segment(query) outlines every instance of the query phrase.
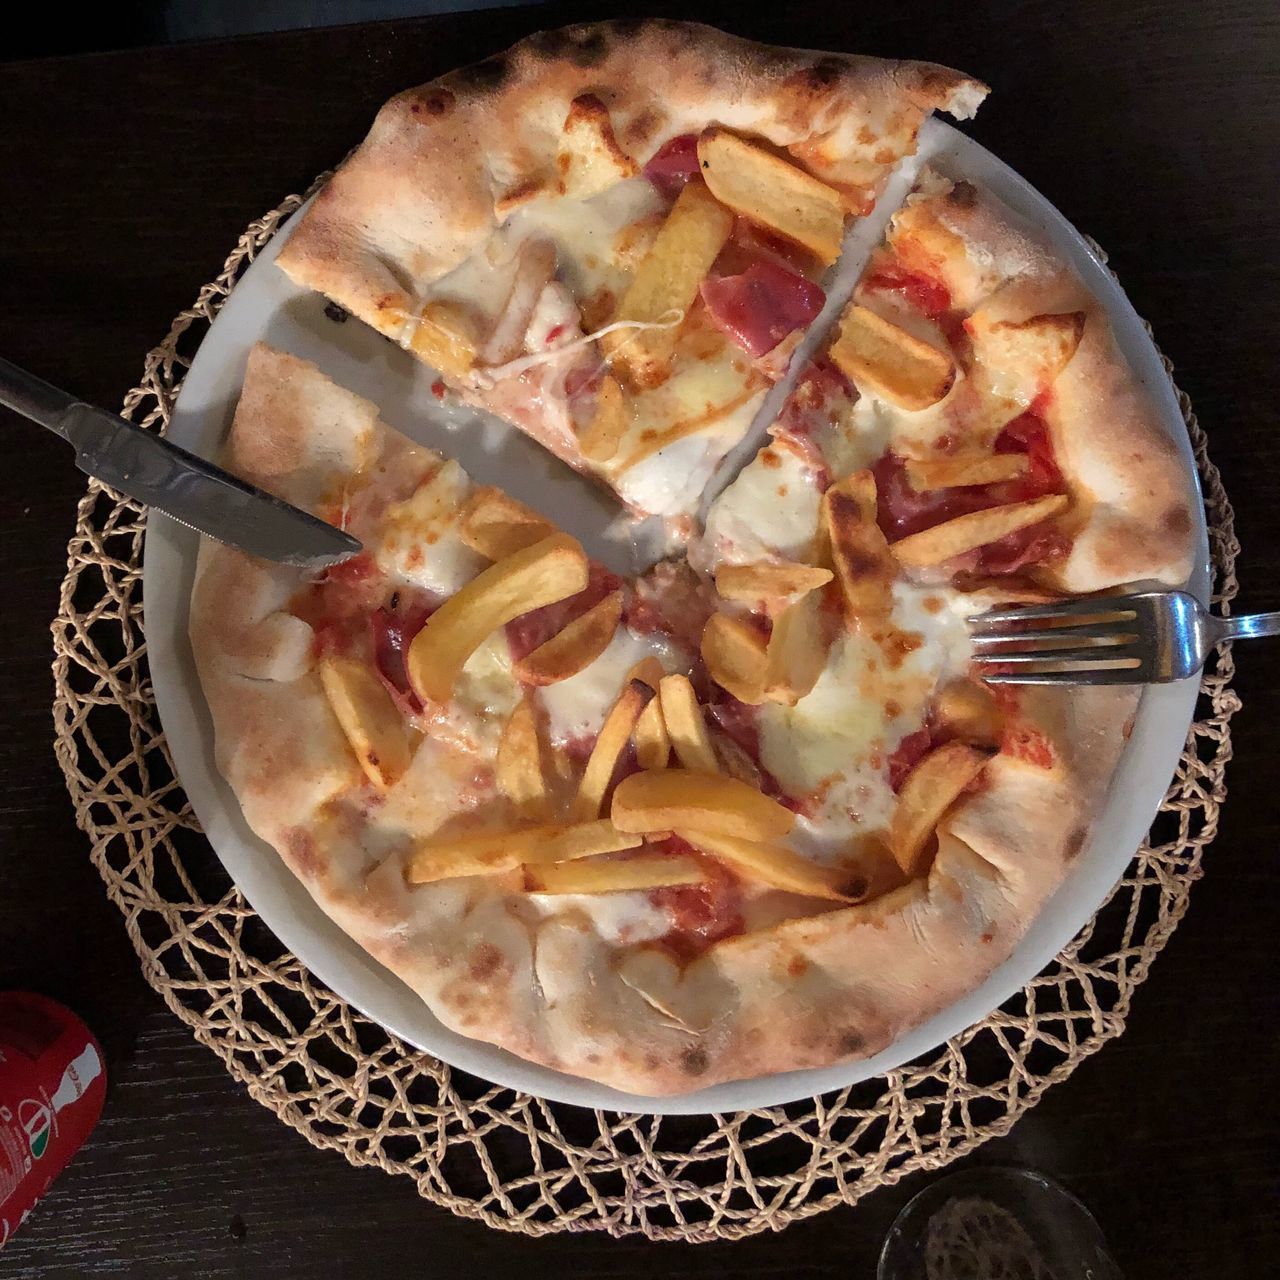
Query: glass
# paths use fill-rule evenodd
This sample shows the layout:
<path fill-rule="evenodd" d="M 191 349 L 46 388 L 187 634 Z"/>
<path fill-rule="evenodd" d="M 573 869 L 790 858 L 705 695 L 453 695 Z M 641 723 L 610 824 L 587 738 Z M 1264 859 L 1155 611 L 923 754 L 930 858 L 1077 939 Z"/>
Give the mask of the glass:
<path fill-rule="evenodd" d="M 946 1176 L 917 1194 L 898 1215 L 885 1240 L 876 1280 L 1122 1280 L 1121 1272 L 1108 1251 L 1100 1228 L 1084 1205 L 1062 1187 L 1033 1171 L 996 1167 L 978 1167 Z"/>

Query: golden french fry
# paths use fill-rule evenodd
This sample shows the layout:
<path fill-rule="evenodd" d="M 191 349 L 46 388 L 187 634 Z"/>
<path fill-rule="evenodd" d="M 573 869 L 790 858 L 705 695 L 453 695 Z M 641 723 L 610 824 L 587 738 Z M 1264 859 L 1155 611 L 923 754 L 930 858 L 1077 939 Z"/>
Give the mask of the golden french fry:
<path fill-rule="evenodd" d="M 404 343 L 414 354 L 443 374 L 458 377 L 467 375 L 475 366 L 479 345 L 478 325 L 475 317 L 465 305 L 448 299 L 437 299 L 427 303 L 417 316 L 406 317 L 405 323 L 410 327 Z"/>
<path fill-rule="evenodd" d="M 703 178 L 714 196 L 728 207 L 810 249 L 825 265 L 834 261 L 839 254 L 844 228 L 845 210 L 839 193 L 791 162 L 720 127 L 705 128 L 699 139 L 698 154 Z"/>
<path fill-rule="evenodd" d="M 626 685 L 606 717 L 586 764 L 571 810 L 572 819 L 580 822 L 597 818 L 620 756 L 631 736 L 642 711 L 655 696 L 653 689 L 643 681 L 633 680 Z"/>
<path fill-rule="evenodd" d="M 606 105 L 595 94 L 584 94 L 573 100 L 563 126 L 563 133 L 557 164 L 564 195 L 572 199 L 584 199 L 637 174 L 637 165 L 618 145 Z"/>
<path fill-rule="evenodd" d="M 823 617 L 821 592 L 809 593 L 783 611 L 776 620 L 768 643 L 762 685 L 763 700 L 793 705 L 812 690 L 825 666 L 831 638 Z"/>
<path fill-rule="evenodd" d="M 1082 338 L 1087 318 L 1085 312 L 1037 315 L 1021 321 L 990 321 L 981 308 L 967 322 L 975 356 L 988 372 L 992 390 L 1026 404 L 1040 392 L 1049 387 L 1074 356 Z"/>
<path fill-rule="evenodd" d="M 1000 741 L 1003 718 L 995 697 L 988 685 L 966 678 L 960 678 L 950 682 L 938 691 L 933 708 L 933 719 L 939 727 L 957 739 L 984 746 L 996 746 Z"/>
<path fill-rule="evenodd" d="M 757 705 L 762 701 L 767 649 L 766 640 L 758 629 L 741 619 L 717 612 L 709 618 L 702 633 L 700 649 L 702 657 L 712 678 L 742 703 Z"/>
<path fill-rule="evenodd" d="M 459 518 L 459 537 L 467 547 L 492 560 L 501 560 L 556 533 L 554 526 L 535 511 L 491 485 L 475 488 L 464 506 Z"/>
<path fill-rule="evenodd" d="M 746 783 L 722 774 L 711 774 L 684 769 L 640 772 L 623 780 L 615 791 L 610 815 L 618 830 L 648 832 L 687 829 L 760 841 L 773 841 L 786 835 L 794 826 L 795 814 Z"/>
<path fill-rule="evenodd" d="M 628 673 L 627 680 L 640 680 L 649 685 L 656 693 L 659 689 L 661 680 L 666 673 L 662 664 L 656 656 L 648 655 L 635 663 Z"/>
<path fill-rule="evenodd" d="M 900 790 L 889 833 L 889 847 L 903 872 L 913 878 L 925 870 L 925 855 L 932 835 L 940 820 L 965 789 L 976 779 L 991 757 L 991 752 L 956 740 L 939 746 L 919 761 L 907 776 Z"/>
<path fill-rule="evenodd" d="M 824 493 L 821 505 L 821 521 L 847 611 L 854 617 L 884 619 L 892 607 L 892 584 L 897 575 L 897 567 L 884 534 L 877 522 L 877 494 L 875 478 L 869 469 L 850 474 Z"/>
<path fill-rule="evenodd" d="M 696 847 L 723 860 L 744 876 L 775 888 L 808 896 L 846 902 L 858 901 L 865 891 L 866 879 L 835 868 L 819 866 L 784 846 L 687 829 L 674 832 Z M 864 891 L 857 893 L 849 893 L 850 888 Z"/>
<path fill-rule="evenodd" d="M 410 883 L 424 883 L 463 876 L 496 874 L 513 869 L 533 857 L 546 842 L 560 835 L 566 828 L 558 824 L 543 824 L 521 828 L 468 832 L 454 836 L 434 837 L 419 845 L 409 857 L 405 876 Z"/>
<path fill-rule="evenodd" d="M 661 707 L 661 697 L 653 697 L 645 707 L 636 723 L 633 738 L 638 764 L 645 769 L 658 769 L 667 767 L 670 756 L 670 743 Z M 628 676 L 628 680 L 641 680 L 657 693 L 665 671 L 657 657 L 649 656 L 635 663 Z"/>
<path fill-rule="evenodd" d="M 608 374 L 603 380 L 598 396 L 595 414 L 591 422 L 579 435 L 579 446 L 583 455 L 592 461 L 603 462 L 613 458 L 629 421 L 625 396 L 617 380 Z"/>
<path fill-rule="evenodd" d="M 775 562 L 763 561 L 734 565 L 720 565 L 715 571 L 715 582 L 718 593 L 724 600 L 755 606 L 763 601 L 767 606 L 781 602 L 792 603 L 801 596 L 830 582 L 833 575 L 830 569 L 783 560 Z"/>
<path fill-rule="evenodd" d="M 555 684 L 576 674 L 598 658 L 609 645 L 620 621 L 623 607 L 623 596 L 620 590 L 608 595 L 514 665 L 515 674 L 524 683 L 537 686 Z"/>
<path fill-rule="evenodd" d="M 525 865 L 539 865 L 559 863 L 637 848 L 643 843 L 644 837 L 638 833 L 619 832 L 608 819 L 595 819 L 575 823 L 548 837 L 525 857 Z"/>
<path fill-rule="evenodd" d="M 913 489 L 922 492 L 945 488 L 976 486 L 1003 482 L 1014 479 L 1026 473 L 1029 464 L 1025 454 L 1007 453 L 1001 454 L 958 455 L 924 460 L 908 459 L 905 464 L 907 476 Z"/>
<path fill-rule="evenodd" d="M 623 297 L 614 321 L 660 324 L 686 313 L 697 296 L 698 288 L 727 239 L 733 226 L 733 215 L 711 195 L 703 184 L 691 182 L 682 190 Z M 615 330 L 601 340 L 607 358 L 635 386 L 654 386 L 664 380 L 675 347 L 678 325 L 663 328 Z"/>
<path fill-rule="evenodd" d="M 860 304 L 851 303 L 841 318 L 838 336 L 831 345 L 829 355 L 838 367 L 862 389 L 869 390 L 905 410 L 918 411 L 935 404 L 947 394 L 954 380 L 956 368 L 950 354 L 939 350 Z"/>
<path fill-rule="evenodd" d="M 407 727 L 392 699 L 374 671 L 365 662 L 338 656 L 328 656 L 320 661 L 318 669 L 324 693 L 364 773 L 373 784 L 384 789 L 391 787 L 408 769 L 411 757 Z"/>
<path fill-rule="evenodd" d="M 546 786 L 534 706 L 528 697 L 524 697 L 516 707 L 503 730 L 498 746 L 495 764 L 496 781 L 499 790 L 523 816 L 533 818 L 544 816 L 547 804 Z"/>
<path fill-rule="evenodd" d="M 681 764 L 686 768 L 713 774 L 719 770 L 708 734 L 704 717 L 688 677 L 680 674 L 662 676 L 659 690 L 662 714 L 670 744 Z"/>
<path fill-rule="evenodd" d="M 586 588 L 588 577 L 588 562 L 579 543 L 567 534 L 556 534 L 496 562 L 447 600 L 430 618 L 412 642 L 406 657 L 410 684 L 423 700 L 440 703 L 447 701 L 466 661 L 491 633 L 523 613 L 562 600 Z"/>
<path fill-rule="evenodd" d="M 569 862 L 548 866 L 530 866 L 525 868 L 525 890 L 530 893 L 547 894 L 589 894 L 651 889 L 700 882 L 705 876 L 696 859 L 681 855 L 642 855 L 621 860 L 605 858 Z"/>
<path fill-rule="evenodd" d="M 1059 515 L 1067 508 L 1069 500 L 1066 495 L 1051 495 L 1041 498 L 967 513 L 892 543 L 891 550 L 899 563 L 914 567 L 934 565 L 995 541 L 1021 529 Z"/>

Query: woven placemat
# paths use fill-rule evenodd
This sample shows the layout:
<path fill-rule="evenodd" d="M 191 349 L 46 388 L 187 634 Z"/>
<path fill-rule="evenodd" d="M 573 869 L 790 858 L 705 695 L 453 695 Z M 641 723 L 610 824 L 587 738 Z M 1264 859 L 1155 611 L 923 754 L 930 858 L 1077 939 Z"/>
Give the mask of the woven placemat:
<path fill-rule="evenodd" d="M 1181 918 L 1224 799 L 1230 716 L 1238 707 L 1229 648 L 1209 659 L 1189 740 L 1152 831 L 1107 903 L 1049 967 L 993 1015 L 907 1067 L 827 1095 L 782 1107 L 701 1118 L 584 1111 L 492 1086 L 417 1052 L 348 1006 L 283 949 L 231 882 L 202 834 L 172 769 L 149 681 L 141 603 L 142 509 L 92 481 L 78 511 L 54 632 L 55 749 L 94 861 L 137 949 L 147 980 L 255 1098 L 317 1146 L 340 1150 L 350 1161 L 412 1178 L 422 1196 L 467 1217 L 534 1235 L 577 1229 L 702 1242 L 780 1228 L 924 1168 L 937 1168 L 1007 1130 L 1045 1091 L 1122 1030 L 1132 995 Z M 218 275 L 146 358 L 142 382 L 124 398 L 125 416 L 162 432 L 196 347 L 238 278 L 303 197 L 294 196 L 248 228 Z M 1178 393 L 1204 486 L 1218 606 L 1225 611 L 1236 591 L 1233 514 L 1188 401 Z"/>

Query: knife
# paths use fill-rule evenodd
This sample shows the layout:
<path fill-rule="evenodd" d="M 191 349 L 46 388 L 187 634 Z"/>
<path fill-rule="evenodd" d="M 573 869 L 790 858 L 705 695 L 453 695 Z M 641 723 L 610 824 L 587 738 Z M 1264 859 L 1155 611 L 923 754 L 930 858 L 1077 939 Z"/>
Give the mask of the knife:
<path fill-rule="evenodd" d="M 241 480 L 213 464 L 112 413 L 86 404 L 0 357 L 0 403 L 52 431 L 73 445 L 79 469 L 132 499 L 165 513 L 185 526 L 265 559 L 317 571 L 360 552 L 362 544 L 349 534 Z"/>

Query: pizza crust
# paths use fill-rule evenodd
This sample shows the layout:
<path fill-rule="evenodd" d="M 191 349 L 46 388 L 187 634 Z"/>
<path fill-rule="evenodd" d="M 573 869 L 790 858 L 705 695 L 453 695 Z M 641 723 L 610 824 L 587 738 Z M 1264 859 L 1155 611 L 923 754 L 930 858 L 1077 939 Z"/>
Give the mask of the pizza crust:
<path fill-rule="evenodd" d="M 592 140 L 591 158 L 612 154 L 618 173 L 646 160 L 669 138 L 718 123 L 787 149 L 798 163 L 845 194 L 852 209 L 864 208 L 892 162 L 913 149 L 919 124 L 934 109 L 967 119 L 986 95 L 984 84 L 934 64 L 775 48 L 747 41 L 698 24 L 652 19 L 584 25 L 533 35 L 506 52 L 403 93 L 384 105 L 366 139 L 321 191 L 280 254 L 278 264 L 296 281 L 326 294 L 381 332 L 398 339 L 406 313 L 426 286 L 474 253 L 508 214 L 527 201 L 560 194 L 565 172 L 577 173 L 561 161 L 566 119 L 599 118 L 594 105 L 582 106 L 584 96 L 606 107 L 613 137 Z"/>
<path fill-rule="evenodd" d="M 943 184 L 943 193 L 929 192 L 911 202 L 894 218 L 890 241 L 903 263 L 942 280 L 950 290 L 953 306 L 967 314 L 979 309 L 990 321 L 1019 321 L 1040 315 L 1083 314 L 1084 326 L 1079 346 L 1037 409 L 1050 427 L 1057 459 L 1070 487 L 1073 505 L 1063 522 L 1073 541 L 1066 559 L 1040 573 L 1052 585 L 1072 593 L 1088 593 L 1148 578 L 1181 586 L 1190 575 L 1195 525 L 1194 501 L 1176 445 L 1165 428 L 1160 410 L 1120 352 L 1105 312 L 1064 259 L 1052 251 L 1003 204 L 966 182 Z"/>

